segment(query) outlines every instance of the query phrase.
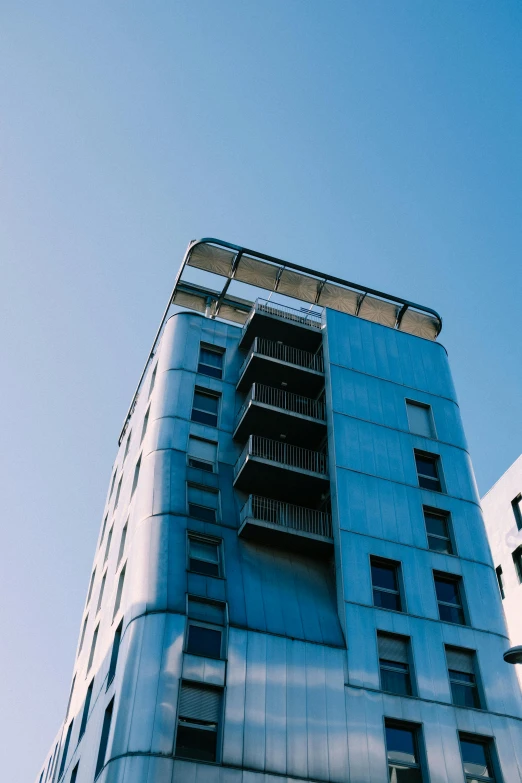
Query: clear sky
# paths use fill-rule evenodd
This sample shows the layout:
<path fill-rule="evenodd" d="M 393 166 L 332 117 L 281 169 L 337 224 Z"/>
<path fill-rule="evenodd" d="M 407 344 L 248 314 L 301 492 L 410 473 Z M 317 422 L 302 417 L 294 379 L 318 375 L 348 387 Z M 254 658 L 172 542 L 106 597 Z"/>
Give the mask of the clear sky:
<path fill-rule="evenodd" d="M 103 2 L 2 2 L 0 9 L 0 223 L 3 448 L 0 452 L 3 512 L 0 557 L 0 735 L 4 744 L 1 779 L 14 783 L 32 781 L 65 711 L 83 604 L 119 431 L 187 243 L 198 236 L 217 236 L 432 306 L 444 316 L 442 341 L 448 349 L 481 493 L 485 492 L 522 450 L 520 321 L 522 225 L 522 6 L 518 0 L 206 0 Z"/>

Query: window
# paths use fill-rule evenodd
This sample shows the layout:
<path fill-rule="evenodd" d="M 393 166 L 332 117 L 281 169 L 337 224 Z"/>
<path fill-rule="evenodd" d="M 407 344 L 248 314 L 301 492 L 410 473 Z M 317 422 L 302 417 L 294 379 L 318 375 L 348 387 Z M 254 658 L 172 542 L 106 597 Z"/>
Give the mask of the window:
<path fill-rule="evenodd" d="M 188 462 L 189 466 L 210 472 L 214 471 L 217 460 L 217 443 L 190 436 L 188 447 Z"/>
<path fill-rule="evenodd" d="M 221 716 L 222 690 L 184 681 L 181 686 L 178 714 L 178 724 L 176 742 L 176 756 L 195 760 L 216 761 L 218 756 L 217 750 L 218 730 Z"/>
<path fill-rule="evenodd" d="M 511 502 L 512 507 L 518 530 L 522 529 L 522 494 L 518 494 Z"/>
<path fill-rule="evenodd" d="M 89 715 L 90 705 L 92 697 L 94 682 L 94 677 L 90 683 L 87 689 L 81 721 L 79 736 L 79 741 L 84 734 Z"/>
<path fill-rule="evenodd" d="M 520 546 L 512 554 L 512 556 L 519 583 L 522 582 L 522 546 Z"/>
<path fill-rule="evenodd" d="M 375 606 L 394 610 L 398 611 L 402 611 L 402 605 L 398 577 L 398 565 L 392 561 L 382 560 L 371 557 L 371 572 L 373 591 L 373 601 Z"/>
<path fill-rule="evenodd" d="M 112 539 L 113 531 L 113 526 L 111 526 L 111 528 L 109 532 L 105 551 L 103 564 L 105 564 L 107 561 L 109 554 Z"/>
<path fill-rule="evenodd" d="M 132 487 L 131 492 L 131 497 L 133 496 L 138 484 L 141 466 L 141 454 L 136 464 L 134 474 Z"/>
<path fill-rule="evenodd" d="M 78 773 L 79 765 L 79 761 L 75 766 L 71 774 L 70 783 L 76 783 Z"/>
<path fill-rule="evenodd" d="M 187 634 L 186 652 L 216 659 L 223 657 L 223 646 L 224 638 L 223 627 L 225 623 L 225 605 L 220 602 L 212 602 L 189 597 L 188 602 L 188 612 L 189 620 Z"/>
<path fill-rule="evenodd" d="M 51 779 L 54 774 L 56 769 L 56 768 L 58 756 L 59 743 L 56 743 L 53 755 L 53 760 L 51 774 Z"/>
<path fill-rule="evenodd" d="M 87 672 L 89 671 L 92 665 L 94 658 L 97 641 L 99 629 L 99 623 L 94 632 L 88 662 L 87 668 Z"/>
<path fill-rule="evenodd" d="M 117 588 L 115 603 L 113 614 L 113 619 L 114 619 L 120 607 L 122 598 L 125 576 L 125 572 L 126 566 L 124 566 L 121 571 L 119 577 Z"/>
<path fill-rule="evenodd" d="M 410 432 L 419 435 L 430 438 L 434 438 L 435 434 L 431 406 L 407 399 L 406 403 L 409 428 Z"/>
<path fill-rule="evenodd" d="M 107 513 L 104 519 L 99 544 L 100 548 L 103 541 L 106 527 L 108 516 L 108 514 Z"/>
<path fill-rule="evenodd" d="M 187 484 L 188 512 L 189 516 L 208 522 L 215 522 L 218 515 L 219 497 L 219 493 L 211 490 L 194 485 Z"/>
<path fill-rule="evenodd" d="M 78 651 L 78 655 L 79 655 L 83 647 L 88 621 L 88 615 L 87 615 L 84 620 L 81 633 Z"/>
<path fill-rule="evenodd" d="M 200 346 L 200 352 L 197 372 L 202 374 L 221 379 L 222 378 L 224 350 L 202 343 Z"/>
<path fill-rule="evenodd" d="M 70 691 L 68 699 L 65 718 L 68 716 L 71 703 L 74 690 L 75 686 L 76 675 L 74 675 L 71 685 Z"/>
<path fill-rule="evenodd" d="M 442 492 L 442 486 L 440 476 L 440 459 L 438 455 L 430 454 L 414 451 L 418 480 L 418 485 L 422 488 L 438 492 Z"/>
<path fill-rule="evenodd" d="M 452 541 L 450 533 L 450 515 L 446 512 L 424 507 L 424 515 L 428 541 L 428 545 L 431 550 L 443 553 L 450 554 L 454 553 Z"/>
<path fill-rule="evenodd" d="M 102 605 L 104 591 L 106 582 L 106 578 L 107 574 L 105 573 L 103 576 L 101 583 L 100 590 L 97 607 L 96 612 L 97 614 L 100 610 Z"/>
<path fill-rule="evenodd" d="M 156 364 L 153 371 L 151 376 L 151 380 L 149 390 L 149 394 L 148 396 L 150 397 L 154 388 L 156 379 L 157 371 L 157 366 L 158 368 L 157 362 Z"/>
<path fill-rule="evenodd" d="M 194 397 L 191 418 L 194 421 L 216 427 L 218 423 L 218 412 L 220 395 L 196 388 L 194 393 Z"/>
<path fill-rule="evenodd" d="M 95 568 L 92 573 L 91 578 L 89 585 L 88 593 L 86 602 L 86 606 L 88 604 L 91 598 L 96 574 L 96 568 Z"/>
<path fill-rule="evenodd" d="M 74 721 L 72 719 L 67 730 L 66 737 L 64 745 L 59 771 L 58 779 L 60 779 L 64 773 L 67 755 L 71 737 L 73 725 Z"/>
<path fill-rule="evenodd" d="M 127 439 L 124 453 L 122 462 L 122 466 L 125 461 L 128 455 L 130 447 L 131 438 L 132 430 L 128 435 Z"/>
<path fill-rule="evenodd" d="M 479 691 L 478 690 L 475 672 L 475 652 L 457 647 L 446 646 L 445 649 L 453 702 L 456 706 L 481 708 Z"/>
<path fill-rule="evenodd" d="M 409 724 L 404 724 L 386 720 L 385 727 L 387 758 L 389 773 L 389 780 L 393 783 L 422 783 L 422 774 L 421 770 L 418 744 L 418 728 Z"/>
<path fill-rule="evenodd" d="M 123 623 L 123 618 L 119 624 L 115 632 L 111 655 L 109 670 L 108 674 L 107 687 L 111 684 L 115 676 L 121 640 Z"/>
<path fill-rule="evenodd" d="M 503 574 L 502 568 L 503 567 L 499 566 L 495 569 L 499 589 L 501 596 L 502 600 L 504 600 L 505 596 L 505 591 L 504 587 Z"/>
<path fill-rule="evenodd" d="M 492 744 L 491 740 L 485 740 L 474 735 L 459 735 L 464 774 L 467 783 L 480 783 L 482 780 L 485 783 L 495 783 L 496 778 L 494 772 L 492 762 Z"/>
<path fill-rule="evenodd" d="M 140 440 L 140 444 L 142 443 L 146 433 L 148 426 L 149 417 L 150 413 L 150 405 L 145 414 L 143 424 L 141 436 Z"/>
<path fill-rule="evenodd" d="M 110 488 L 109 496 L 108 501 L 112 496 L 115 484 L 117 473 L 117 469 L 115 469 L 112 478 Z"/>
<path fill-rule="evenodd" d="M 382 690 L 402 695 L 412 695 L 409 656 L 409 638 L 401 636 L 377 632 L 381 685 Z"/>
<path fill-rule="evenodd" d="M 213 539 L 190 535 L 188 540 L 189 556 L 189 570 L 198 573 L 217 577 L 222 576 L 221 559 L 221 545 L 220 541 Z"/>
<path fill-rule="evenodd" d="M 114 703 L 114 696 L 105 711 L 100 740 L 100 744 L 97 759 L 95 773 L 95 777 L 97 777 L 101 771 L 105 763 L 105 760 L 107 749 L 110 730 Z"/>
<path fill-rule="evenodd" d="M 466 624 L 464 614 L 461 593 L 461 581 L 460 577 L 435 573 L 434 578 L 439 611 L 439 618 L 444 621 L 459 624 Z"/>
<path fill-rule="evenodd" d="M 125 550 L 127 532 L 128 528 L 128 520 L 123 529 L 121 534 L 120 543 L 116 567 L 118 567 Z"/>
<path fill-rule="evenodd" d="M 118 505 L 120 497 L 122 485 L 123 475 L 122 475 L 118 483 L 115 500 L 114 507 L 114 509 L 116 509 Z"/>

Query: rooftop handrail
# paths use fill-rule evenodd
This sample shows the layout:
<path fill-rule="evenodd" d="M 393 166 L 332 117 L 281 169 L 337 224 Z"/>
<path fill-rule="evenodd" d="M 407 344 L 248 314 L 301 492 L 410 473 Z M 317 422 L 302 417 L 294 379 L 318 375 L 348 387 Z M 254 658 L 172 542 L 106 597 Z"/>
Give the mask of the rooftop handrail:
<path fill-rule="evenodd" d="M 323 400 L 317 400 L 300 395 L 278 388 L 273 387 L 258 383 L 254 383 L 248 393 L 245 400 L 236 417 L 236 426 L 238 425 L 246 410 L 251 402 L 257 402 L 294 413 L 323 421 L 326 421 L 326 414 L 325 405 Z"/>
<path fill-rule="evenodd" d="M 325 453 L 312 450 L 256 435 L 250 435 L 246 444 L 234 467 L 234 477 L 237 476 L 247 456 L 257 457 L 286 466 L 324 475 L 328 475 L 327 457 Z"/>
<path fill-rule="evenodd" d="M 240 522 L 242 523 L 249 518 L 315 535 L 332 538 L 332 522 L 330 514 L 320 511 L 287 503 L 256 495 L 250 495 L 240 512 Z"/>
<path fill-rule="evenodd" d="M 320 330 L 322 327 L 322 312 L 311 310 L 301 311 L 283 304 L 270 301 L 258 298 L 255 302 L 243 326 L 242 330 L 244 334 L 253 316 L 256 312 L 260 312 L 294 322 L 294 323 L 314 328 Z"/>
<path fill-rule="evenodd" d="M 256 336 L 239 372 L 239 377 L 241 377 L 253 354 L 255 353 L 318 372 L 324 373 L 324 366 L 322 350 L 314 353 L 290 346 L 283 343 Z"/>

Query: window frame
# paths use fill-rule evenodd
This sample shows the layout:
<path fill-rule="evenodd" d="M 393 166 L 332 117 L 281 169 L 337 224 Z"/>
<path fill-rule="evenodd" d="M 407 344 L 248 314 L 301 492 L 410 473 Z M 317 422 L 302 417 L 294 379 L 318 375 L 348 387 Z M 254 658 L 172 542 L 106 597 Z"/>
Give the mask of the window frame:
<path fill-rule="evenodd" d="M 128 532 L 129 517 L 127 519 L 122 529 L 120 536 L 120 541 L 116 566 L 116 570 L 117 570 L 123 557 L 125 553 L 126 543 Z"/>
<path fill-rule="evenodd" d="M 426 766 L 424 752 L 424 747 L 422 741 L 422 725 L 417 723 L 391 718 L 384 716 L 384 745 L 386 757 L 386 761 L 388 776 L 390 772 L 390 766 L 395 766 L 401 768 L 418 769 L 421 783 L 423 783 L 427 780 L 426 771 Z M 398 762 L 389 761 L 389 754 L 386 730 L 389 728 L 401 729 L 412 733 L 416 762 L 414 763 L 404 761 Z"/>
<path fill-rule="evenodd" d="M 209 599 L 203 596 L 187 593 L 186 600 L 186 607 L 187 619 L 184 643 L 184 652 L 191 655 L 225 661 L 227 660 L 227 648 L 228 606 L 226 602 Z M 209 656 L 189 650 L 189 635 L 191 626 L 201 627 L 220 632 L 221 636 L 219 657 Z M 223 610 L 223 623 L 221 624 L 195 618 L 190 616 L 190 600 L 201 603 L 218 606 Z"/>
<path fill-rule="evenodd" d="M 107 677 L 106 691 L 110 686 L 115 678 L 123 633 L 123 617 L 122 617 L 114 633 L 109 666 Z"/>
<path fill-rule="evenodd" d="M 94 686 L 95 676 L 93 676 L 87 688 L 83 707 L 79 733 L 78 743 L 80 742 L 85 732 L 89 716 L 90 709 L 92 697 Z"/>
<path fill-rule="evenodd" d="M 438 440 L 432 406 L 430 404 L 421 402 L 410 398 L 405 398 L 406 410 L 408 425 L 408 431 L 413 435 L 420 437 L 428 438 L 434 440 Z M 424 409 L 427 413 L 429 425 L 430 434 L 428 435 L 414 431 L 411 427 L 408 406 L 410 406 Z"/>
<path fill-rule="evenodd" d="M 441 455 L 434 452 L 428 452 L 421 449 L 414 448 L 414 460 L 418 484 L 419 488 L 424 490 L 441 494 L 446 494 L 446 489 L 442 467 L 442 462 Z M 432 482 L 436 481 L 433 477 L 419 472 L 417 462 L 417 457 L 431 461 L 434 463 L 439 489 L 434 488 L 434 486 L 423 486 L 420 482 L 421 478 Z"/>
<path fill-rule="evenodd" d="M 126 569 L 127 563 L 126 559 L 118 574 L 118 579 L 116 587 L 116 591 L 115 600 L 111 625 L 113 624 L 121 608 L 125 585 Z"/>
<path fill-rule="evenodd" d="M 225 687 L 210 686 L 205 683 L 180 678 L 178 692 L 176 716 L 176 728 L 174 742 L 174 757 L 188 761 L 217 765 L 221 764 L 222 758 L 222 744 L 224 717 Z M 182 689 L 185 684 L 189 686 L 218 691 L 221 693 L 220 713 L 216 725 L 210 722 L 198 721 L 198 719 L 185 717 L 180 714 L 180 710 Z M 181 721 L 183 726 L 197 730 L 209 731 L 215 734 L 216 741 L 215 760 L 205 760 L 179 755 L 177 753 L 179 729 Z"/>
<path fill-rule="evenodd" d="M 370 554 L 370 577 L 372 593 L 372 604 L 375 608 L 404 613 L 407 611 L 402 580 L 402 573 L 401 562 L 379 556 Z M 393 590 L 374 585 L 372 567 L 374 564 L 378 567 L 386 567 L 394 570 L 397 589 Z M 376 604 L 375 601 L 375 590 L 385 593 L 396 595 L 398 596 L 399 604 L 400 608 L 394 609 Z"/>
<path fill-rule="evenodd" d="M 198 358 L 197 373 L 205 376 L 214 378 L 218 380 L 223 380 L 224 374 L 224 356 L 227 349 L 201 341 L 200 342 Z M 202 349 L 220 356 L 221 360 L 221 364 L 219 368 L 214 368 L 214 366 L 201 361 L 202 355 Z M 201 368 L 219 369 L 219 375 L 215 372 L 207 372 Z"/>
<path fill-rule="evenodd" d="M 480 781 L 480 783 L 503 783 L 503 778 L 501 772 L 495 745 L 495 741 L 494 737 L 469 733 L 461 730 L 457 734 L 462 767 L 462 773 L 466 783 L 473 783 L 473 781 Z M 491 768 L 493 775 L 488 777 L 465 772 L 464 765 L 465 764 L 462 751 L 462 741 L 479 744 L 483 746 L 485 750 L 485 757 L 487 762 Z"/>
<path fill-rule="evenodd" d="M 220 401 L 222 396 L 221 393 L 213 390 L 195 386 L 193 395 L 191 413 L 191 421 L 211 427 L 218 428 L 221 408 Z M 217 403 L 217 410 L 215 414 L 205 410 L 201 408 L 197 408 L 195 403 L 197 394 L 202 396 L 216 399 Z M 215 416 L 215 423 L 213 422 L 203 420 L 194 417 L 194 413 L 195 411 L 205 415 L 204 416 Z"/>
<path fill-rule="evenodd" d="M 511 553 L 514 566 L 516 574 L 517 574 L 518 582 L 522 584 L 522 543 Z"/>
<path fill-rule="evenodd" d="M 219 489 L 205 485 L 202 485 L 195 482 L 187 481 L 186 484 L 186 499 L 187 517 L 212 524 L 218 523 L 221 519 L 221 499 Z M 217 497 L 216 507 L 206 506 L 200 503 L 191 502 L 189 498 L 189 490 L 190 488 L 208 493 Z M 214 512 L 214 518 L 212 519 L 202 516 L 198 516 L 190 509 L 193 508 L 205 509 Z"/>
<path fill-rule="evenodd" d="M 486 710 L 485 701 L 478 664 L 478 659 L 476 650 L 469 648 L 464 648 L 449 644 L 444 644 L 448 677 L 453 705 L 460 708 Z M 450 669 L 447 659 L 447 654 L 448 650 L 457 652 L 469 656 L 472 670 L 473 682 L 467 681 L 456 677 L 452 677 L 451 672 L 457 674 L 470 674 L 456 669 Z M 469 689 L 473 694 L 473 706 L 458 703 L 454 697 L 453 685 L 462 686 Z"/>
<path fill-rule="evenodd" d="M 505 600 L 505 588 L 503 576 L 503 570 L 501 564 L 495 568 L 495 570 L 499 592 L 500 592 L 501 600 Z"/>
<path fill-rule="evenodd" d="M 445 555 L 457 556 L 457 551 L 454 534 L 451 514 L 449 511 L 425 505 L 423 505 L 423 512 L 426 536 L 429 550 L 435 552 Z M 428 515 L 434 517 L 439 517 L 443 519 L 447 530 L 448 535 L 445 537 L 428 531 L 426 516 Z M 430 537 L 442 540 L 448 540 L 451 551 L 445 552 L 435 549 L 430 546 Z"/>
<path fill-rule="evenodd" d="M 223 548 L 223 539 L 202 534 L 196 531 L 187 530 L 187 542 L 186 549 L 187 557 L 186 566 L 187 572 L 199 574 L 211 578 L 225 579 L 225 574 Z M 216 547 L 217 557 L 217 566 L 218 574 L 215 575 L 206 573 L 202 570 L 196 570 L 191 567 L 191 560 L 199 562 L 212 562 L 210 561 L 204 561 L 200 559 L 191 557 L 190 550 L 190 541 L 196 541 Z"/>
<path fill-rule="evenodd" d="M 197 436 L 189 433 L 187 448 L 187 465 L 192 468 L 205 471 L 209 473 L 216 473 L 218 460 L 217 461 L 218 448 L 219 446 L 218 441 L 215 441 Z M 195 456 L 190 453 L 190 440 L 206 443 L 216 447 L 216 457 L 215 461 L 211 461 Z M 192 460 L 200 464 L 192 464 Z"/>
<path fill-rule="evenodd" d="M 133 480 L 131 490 L 131 494 L 130 499 L 132 500 L 138 485 L 141 470 L 142 456 L 143 452 L 141 452 L 138 457 L 136 461 L 133 476 Z"/>
<path fill-rule="evenodd" d="M 435 593 L 439 616 L 439 621 L 443 622 L 447 622 L 453 625 L 471 626 L 467 609 L 463 584 L 463 577 L 459 574 L 455 574 L 434 570 L 433 574 Z M 436 581 L 438 577 L 443 582 L 449 582 L 455 585 L 458 597 L 460 601 L 460 606 L 443 600 L 439 600 L 437 593 Z M 463 622 L 457 623 L 450 620 L 445 619 L 441 617 L 440 610 L 441 605 L 455 608 L 459 608 L 462 613 Z"/>
<path fill-rule="evenodd" d="M 376 635 L 377 647 L 377 656 L 378 660 L 380 689 L 385 693 L 389 693 L 401 696 L 416 696 L 417 692 L 415 685 L 415 681 L 413 663 L 411 637 L 387 631 L 388 630 L 377 629 Z M 390 659 L 381 658 L 379 647 L 379 637 L 395 637 L 403 642 L 407 647 L 407 663 L 403 664 L 398 661 L 393 661 Z M 407 688 L 407 693 L 402 693 L 384 688 L 383 683 L 382 670 L 388 671 L 393 671 L 397 673 L 406 674 Z M 394 667 L 400 667 L 401 665 L 407 667 L 407 671 L 402 670 Z"/>

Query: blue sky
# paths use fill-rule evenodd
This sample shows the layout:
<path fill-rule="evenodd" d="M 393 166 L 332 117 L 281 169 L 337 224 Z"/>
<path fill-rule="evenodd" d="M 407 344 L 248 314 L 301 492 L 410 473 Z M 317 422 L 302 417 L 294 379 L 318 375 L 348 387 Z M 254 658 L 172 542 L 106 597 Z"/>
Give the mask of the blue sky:
<path fill-rule="evenodd" d="M 522 450 L 520 312 L 522 224 L 522 46 L 522 7 L 518 1 L 412 0 L 289 0 L 17 3 L 5 0 L 0 9 L 0 259 L 2 267 L 3 414 L 3 545 L 0 550 L 1 624 L 4 642 L 0 648 L 0 733 L 10 751 L 3 761 L 3 776 L 12 783 L 25 783 L 35 776 L 65 709 L 82 607 L 120 427 L 187 243 L 199 236 L 217 236 L 435 307 L 444 317 L 442 341 L 448 349 L 481 493 L 485 492 Z"/>

